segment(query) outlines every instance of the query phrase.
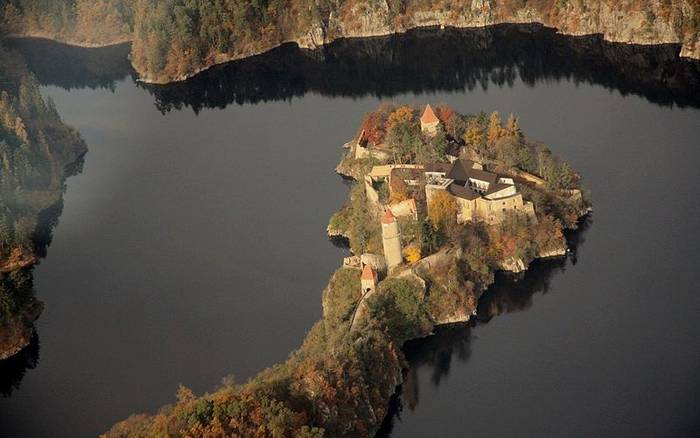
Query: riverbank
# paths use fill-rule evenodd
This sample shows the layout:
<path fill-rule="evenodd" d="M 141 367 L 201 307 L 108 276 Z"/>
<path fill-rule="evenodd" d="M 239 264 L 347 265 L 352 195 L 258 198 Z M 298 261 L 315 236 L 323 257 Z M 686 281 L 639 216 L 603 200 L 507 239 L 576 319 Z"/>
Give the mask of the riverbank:
<path fill-rule="evenodd" d="M 128 37 L 119 38 L 103 42 L 97 42 L 60 37 L 50 33 L 38 32 L 31 32 L 29 33 L 13 33 L 5 35 L 6 38 L 15 39 L 40 40 L 49 41 L 79 48 L 91 49 L 92 48 L 106 48 L 123 44 L 132 42 L 132 38 Z"/>
<path fill-rule="evenodd" d="M 539 26 L 555 30 L 562 35 L 577 37 L 600 35 L 606 42 L 636 46 L 648 46 L 677 45 L 680 58 L 700 60 L 700 43 L 689 43 L 675 37 L 655 39 L 630 35 L 623 37 L 615 33 L 603 32 L 595 30 L 585 31 L 572 31 L 558 28 L 539 21 L 513 21 L 509 20 L 484 24 L 469 22 L 458 22 L 448 19 L 431 21 L 413 26 L 397 28 L 387 28 L 375 31 L 354 33 L 343 33 L 333 36 L 329 36 L 320 29 L 310 30 L 307 34 L 300 37 L 286 39 L 262 46 L 231 54 L 217 54 L 210 57 L 206 63 L 190 71 L 172 76 L 157 76 L 146 71 L 140 66 L 132 62 L 132 65 L 139 74 L 139 81 L 150 85 L 164 85 L 186 81 L 216 66 L 265 54 L 286 44 L 296 44 L 299 48 L 307 50 L 318 50 L 337 41 L 351 39 L 365 39 L 403 34 L 413 30 L 436 28 L 445 29 L 486 29 L 502 25 L 511 25 L 515 24 Z M 97 47 L 77 44 L 82 47 Z M 320 36 L 321 40 L 316 40 L 315 35 Z M 134 41 L 130 39 L 123 42 L 129 42 Z"/>
<path fill-rule="evenodd" d="M 208 16 L 193 25 L 216 35 L 215 44 L 195 35 L 171 38 L 156 28 L 167 28 L 179 26 L 173 19 L 157 16 L 157 5 L 145 6 L 143 19 L 136 23 L 132 61 L 143 82 L 158 84 L 185 80 L 215 65 L 263 53 L 286 43 L 296 43 L 300 48 L 314 49 L 343 38 L 365 38 L 402 33 L 412 29 L 430 27 L 479 28 L 502 24 L 535 24 L 555 29 L 566 35 L 602 35 L 606 41 L 636 44 L 678 44 L 680 56 L 700 58 L 699 36 L 694 17 L 700 12 L 700 7 L 686 0 L 675 0 L 669 4 L 600 0 L 591 4 L 567 3 L 519 6 L 492 1 L 475 2 L 467 6 L 409 0 L 398 5 L 383 3 L 370 5 L 362 3 L 337 6 L 309 5 L 314 17 L 281 14 L 275 10 L 261 11 L 231 30 L 222 24 L 220 19 Z M 295 5 L 303 9 L 306 5 Z M 197 51 L 188 50 L 195 46 Z"/>

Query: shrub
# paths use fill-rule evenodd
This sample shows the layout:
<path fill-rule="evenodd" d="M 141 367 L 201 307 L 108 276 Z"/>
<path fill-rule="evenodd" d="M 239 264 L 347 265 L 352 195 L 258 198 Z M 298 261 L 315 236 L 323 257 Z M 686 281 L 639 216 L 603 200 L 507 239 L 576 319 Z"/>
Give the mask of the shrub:
<path fill-rule="evenodd" d="M 361 273 L 359 269 L 351 268 L 341 268 L 335 272 L 331 278 L 323 296 L 323 307 L 324 319 L 334 327 L 338 326 L 347 321 L 348 321 L 360 297 L 360 277 Z"/>
<path fill-rule="evenodd" d="M 406 340 L 427 334 L 432 329 L 432 325 L 424 298 L 422 286 L 416 280 L 405 278 L 392 278 L 380 283 L 378 293 L 370 297 L 368 301 L 371 318 L 383 325 L 394 341 L 400 344 Z"/>

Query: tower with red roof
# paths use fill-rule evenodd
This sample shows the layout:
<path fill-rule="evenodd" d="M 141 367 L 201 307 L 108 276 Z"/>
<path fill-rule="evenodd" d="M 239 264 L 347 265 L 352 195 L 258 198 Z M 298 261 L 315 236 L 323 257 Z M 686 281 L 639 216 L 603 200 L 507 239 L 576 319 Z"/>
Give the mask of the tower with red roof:
<path fill-rule="evenodd" d="M 425 134 L 432 136 L 436 134 L 440 121 L 429 104 L 427 104 L 423 113 L 420 119 L 421 127 L 421 131 Z"/>
<path fill-rule="evenodd" d="M 375 270 L 369 264 L 365 264 L 362 271 L 361 278 L 361 283 L 362 295 L 375 292 L 377 286 L 378 276 Z"/>
<path fill-rule="evenodd" d="M 397 220 L 388 208 L 387 208 L 381 220 L 382 236 L 384 254 L 388 269 L 390 269 L 401 264 L 403 259 L 402 254 L 401 239 L 401 235 Z"/>

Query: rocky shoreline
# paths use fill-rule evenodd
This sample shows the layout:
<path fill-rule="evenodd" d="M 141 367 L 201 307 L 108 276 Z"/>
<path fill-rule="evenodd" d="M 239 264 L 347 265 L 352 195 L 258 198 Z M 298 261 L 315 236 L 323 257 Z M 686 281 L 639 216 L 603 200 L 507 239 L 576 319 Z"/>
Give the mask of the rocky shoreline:
<path fill-rule="evenodd" d="M 37 300 L 23 312 L 4 324 L 0 326 L 0 360 L 7 359 L 19 353 L 30 344 L 35 330 L 34 323 L 39 317 L 43 310 L 44 304 Z"/>
<path fill-rule="evenodd" d="M 292 43 L 303 49 L 317 50 L 338 40 L 380 37 L 401 34 L 417 29 L 431 28 L 478 29 L 507 24 L 531 25 L 554 29 L 561 34 L 571 36 L 592 36 L 599 35 L 606 41 L 619 44 L 640 45 L 678 45 L 679 57 L 700 60 L 700 41 L 687 41 L 667 26 L 661 26 L 661 30 L 656 34 L 636 33 L 629 29 L 616 29 L 611 23 L 606 26 L 589 21 L 583 28 L 573 28 L 570 24 L 562 26 L 532 14 L 521 14 L 511 19 L 474 19 L 446 14 L 424 14 L 414 20 L 408 20 L 409 24 L 392 27 L 366 23 L 358 30 L 347 28 L 341 23 L 336 23 L 336 29 L 314 28 L 301 35 L 283 39 L 233 53 L 219 53 L 212 57 L 205 63 L 186 73 L 171 77 L 158 77 L 144 71 L 132 63 L 139 75 L 138 81 L 146 84 L 161 85 L 186 81 L 215 66 L 260 55 L 275 49 L 283 45 Z M 49 40 L 72 46 L 86 48 L 99 48 L 134 42 L 132 36 L 126 36 L 113 40 L 101 42 L 87 41 L 61 37 L 47 32 L 33 32 L 31 33 L 14 33 L 6 36 L 13 38 L 42 39 Z"/>
<path fill-rule="evenodd" d="M 79 48 L 91 49 L 92 48 L 103 48 L 115 46 L 131 42 L 133 38 L 127 37 L 121 38 L 103 42 L 99 42 L 83 41 L 70 38 L 65 38 L 48 33 L 40 32 L 32 32 L 30 33 L 11 33 L 6 35 L 6 37 L 11 39 L 44 40 L 58 43 Z"/>
<path fill-rule="evenodd" d="M 474 29 L 487 28 L 504 24 L 527 24 L 538 25 L 554 29 L 559 33 L 570 36 L 589 36 L 600 35 L 606 41 L 613 43 L 635 45 L 663 45 L 674 44 L 679 45 L 679 57 L 700 60 L 700 42 L 689 43 L 681 40 L 678 36 L 670 34 L 658 39 L 626 33 L 611 32 L 592 26 L 589 30 L 575 31 L 560 28 L 550 25 L 544 20 L 508 20 L 483 23 L 478 21 L 456 20 L 448 17 L 437 18 L 409 26 L 402 26 L 398 28 L 383 28 L 378 30 L 358 32 L 348 31 L 330 35 L 320 27 L 311 30 L 301 37 L 286 39 L 252 50 L 239 53 L 227 54 L 217 54 L 213 60 L 187 73 L 175 77 L 165 78 L 156 77 L 140 71 L 135 64 L 134 68 L 139 72 L 139 81 L 146 84 L 161 85 L 186 81 L 215 66 L 248 58 L 263 54 L 286 44 L 293 43 L 302 49 L 315 50 L 341 39 L 358 39 L 380 37 L 402 34 L 415 29 L 436 28 Z"/>

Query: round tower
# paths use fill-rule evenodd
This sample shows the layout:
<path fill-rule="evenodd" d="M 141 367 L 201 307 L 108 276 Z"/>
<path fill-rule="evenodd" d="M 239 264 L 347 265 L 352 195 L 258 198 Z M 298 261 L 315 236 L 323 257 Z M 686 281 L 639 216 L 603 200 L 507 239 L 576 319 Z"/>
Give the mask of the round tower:
<path fill-rule="evenodd" d="M 401 236 L 397 220 L 396 219 L 389 209 L 387 209 L 384 214 L 381 221 L 383 246 L 387 267 L 390 269 L 402 263 L 402 259 Z"/>

